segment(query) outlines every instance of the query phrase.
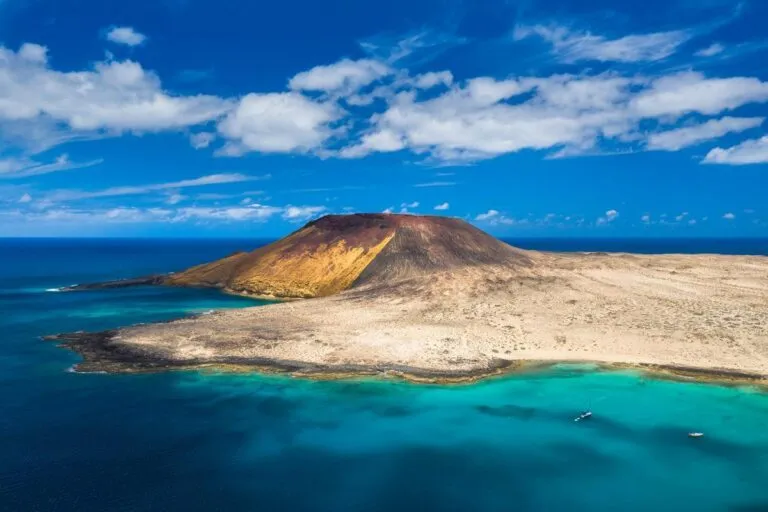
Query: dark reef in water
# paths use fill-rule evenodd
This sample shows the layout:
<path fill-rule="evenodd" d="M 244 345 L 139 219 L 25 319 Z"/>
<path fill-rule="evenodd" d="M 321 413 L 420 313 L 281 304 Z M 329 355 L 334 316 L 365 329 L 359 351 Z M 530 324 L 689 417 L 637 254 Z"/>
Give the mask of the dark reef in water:
<path fill-rule="evenodd" d="M 80 284 L 64 287 L 58 291 L 85 291 L 107 289 L 115 289 L 139 286 L 143 286 L 164 285 L 169 276 L 165 274 L 154 274 L 146 276 L 114 280 L 94 283 Z"/>

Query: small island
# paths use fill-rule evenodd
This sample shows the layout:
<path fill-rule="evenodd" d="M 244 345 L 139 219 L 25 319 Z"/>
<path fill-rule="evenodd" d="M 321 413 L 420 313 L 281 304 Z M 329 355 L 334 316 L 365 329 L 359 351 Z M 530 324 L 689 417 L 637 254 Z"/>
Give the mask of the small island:
<path fill-rule="evenodd" d="M 271 305 L 212 313 L 164 323 L 134 326 L 107 332 L 62 334 L 50 337 L 83 355 L 78 371 L 130 372 L 217 366 L 331 377 L 355 374 L 387 374 L 427 380 L 463 380 L 492 375 L 531 363 L 576 361 L 635 366 L 693 376 L 766 381 L 768 374 L 768 258 L 760 256 L 690 255 L 643 255 L 616 253 L 551 253 L 516 249 L 458 218 L 386 214 L 326 215 L 280 240 L 251 252 L 238 252 L 220 260 L 172 274 L 75 287 L 71 290 L 143 285 L 210 287 L 232 293 L 280 299 Z"/>

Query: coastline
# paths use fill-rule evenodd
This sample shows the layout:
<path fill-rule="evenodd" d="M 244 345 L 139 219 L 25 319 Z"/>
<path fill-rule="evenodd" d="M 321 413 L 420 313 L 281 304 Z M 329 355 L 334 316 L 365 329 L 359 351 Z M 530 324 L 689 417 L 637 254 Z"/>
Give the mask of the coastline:
<path fill-rule="evenodd" d="M 523 375 L 546 371 L 560 365 L 590 365 L 598 372 L 625 371 L 636 371 L 653 379 L 712 384 L 724 386 L 754 386 L 762 392 L 768 392 L 768 375 L 725 368 L 708 368 L 669 364 L 616 362 L 576 359 L 545 359 L 492 360 L 488 367 L 463 370 L 431 369 L 400 365 L 319 364 L 292 360 L 279 360 L 264 358 L 245 360 L 230 358 L 218 361 L 175 361 L 147 353 L 136 353 L 122 345 L 110 343 L 118 332 L 114 330 L 95 333 L 76 333 L 48 336 L 43 339 L 57 342 L 79 354 L 84 360 L 73 367 L 75 373 L 133 374 L 172 371 L 213 371 L 227 373 L 277 374 L 312 380 L 351 380 L 367 377 L 386 379 L 396 379 L 416 384 L 453 385 L 469 384 L 493 378 L 515 375 Z"/>
<path fill-rule="evenodd" d="M 461 383 L 558 363 L 593 363 L 604 368 L 640 370 L 666 379 L 767 384 L 768 373 L 768 258 L 745 256 L 650 256 L 623 254 L 574 254 L 525 252 L 529 266 L 476 265 L 360 285 L 335 295 L 307 300 L 289 300 L 256 307 L 221 310 L 162 323 L 138 325 L 101 333 L 78 333 L 49 337 L 84 356 L 78 371 L 139 372 L 200 368 L 226 368 L 324 379 L 374 375 L 401 378 L 414 382 Z"/>

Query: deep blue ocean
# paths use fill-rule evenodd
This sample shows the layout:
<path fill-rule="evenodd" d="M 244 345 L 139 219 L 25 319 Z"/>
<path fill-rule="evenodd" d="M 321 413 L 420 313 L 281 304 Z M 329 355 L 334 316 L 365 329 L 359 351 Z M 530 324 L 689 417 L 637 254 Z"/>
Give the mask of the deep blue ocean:
<path fill-rule="evenodd" d="M 260 302 L 202 290 L 143 287 L 123 290 L 59 293 L 46 290 L 72 284 L 176 270 L 263 244 L 258 241 L 206 240 L 29 240 L 0 240 L 0 511 L 84 511 L 207 510 L 246 511 L 721 511 L 744 512 L 768 511 L 768 394 L 757 389 L 653 380 L 633 372 L 599 372 L 587 366 L 560 366 L 533 374 L 510 376 L 470 385 L 438 386 L 376 380 L 321 382 L 271 376 L 184 372 L 142 375 L 76 374 L 69 370 L 78 357 L 39 336 L 65 331 L 95 330 L 173 318 L 217 308 L 250 307 Z M 554 250 L 768 254 L 768 240 L 530 240 L 511 241 L 523 247 Z M 594 412 L 593 420 L 575 423 L 573 417 L 587 407 Z M 692 429 L 707 433 L 698 441 L 686 437 Z"/>

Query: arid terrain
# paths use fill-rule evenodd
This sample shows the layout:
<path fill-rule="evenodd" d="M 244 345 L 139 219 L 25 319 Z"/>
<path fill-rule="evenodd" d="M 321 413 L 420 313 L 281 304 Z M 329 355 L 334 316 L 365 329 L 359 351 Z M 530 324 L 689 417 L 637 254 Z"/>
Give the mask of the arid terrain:
<path fill-rule="evenodd" d="M 223 311 L 167 323 L 136 326 L 104 333 L 62 335 L 59 339 L 85 357 L 80 370 L 128 371 L 204 365 L 240 365 L 308 372 L 391 372 L 419 376 L 458 377 L 488 374 L 521 361 L 586 361 L 709 370 L 715 373 L 749 374 L 757 378 L 768 376 L 768 258 L 759 256 L 590 254 L 584 253 L 547 253 L 517 250 L 458 220 L 430 217 L 370 216 L 384 228 L 363 222 L 374 235 L 356 239 L 366 247 L 358 250 L 347 232 L 338 239 L 326 235 L 340 227 L 318 221 L 326 236 L 322 241 L 293 252 L 302 269 L 268 290 L 259 274 L 248 277 L 259 285 L 254 291 L 221 275 L 207 284 L 246 293 L 264 293 L 287 287 L 326 296 L 246 309 Z M 339 276 L 329 294 L 318 293 L 313 276 Z M 328 250 L 349 255 L 336 268 Z M 174 274 L 175 285 L 192 274 Z M 289 259 L 280 267 L 291 272 Z M 321 262 L 310 269 L 306 261 Z M 311 277 L 297 285 L 300 275 Z"/>

